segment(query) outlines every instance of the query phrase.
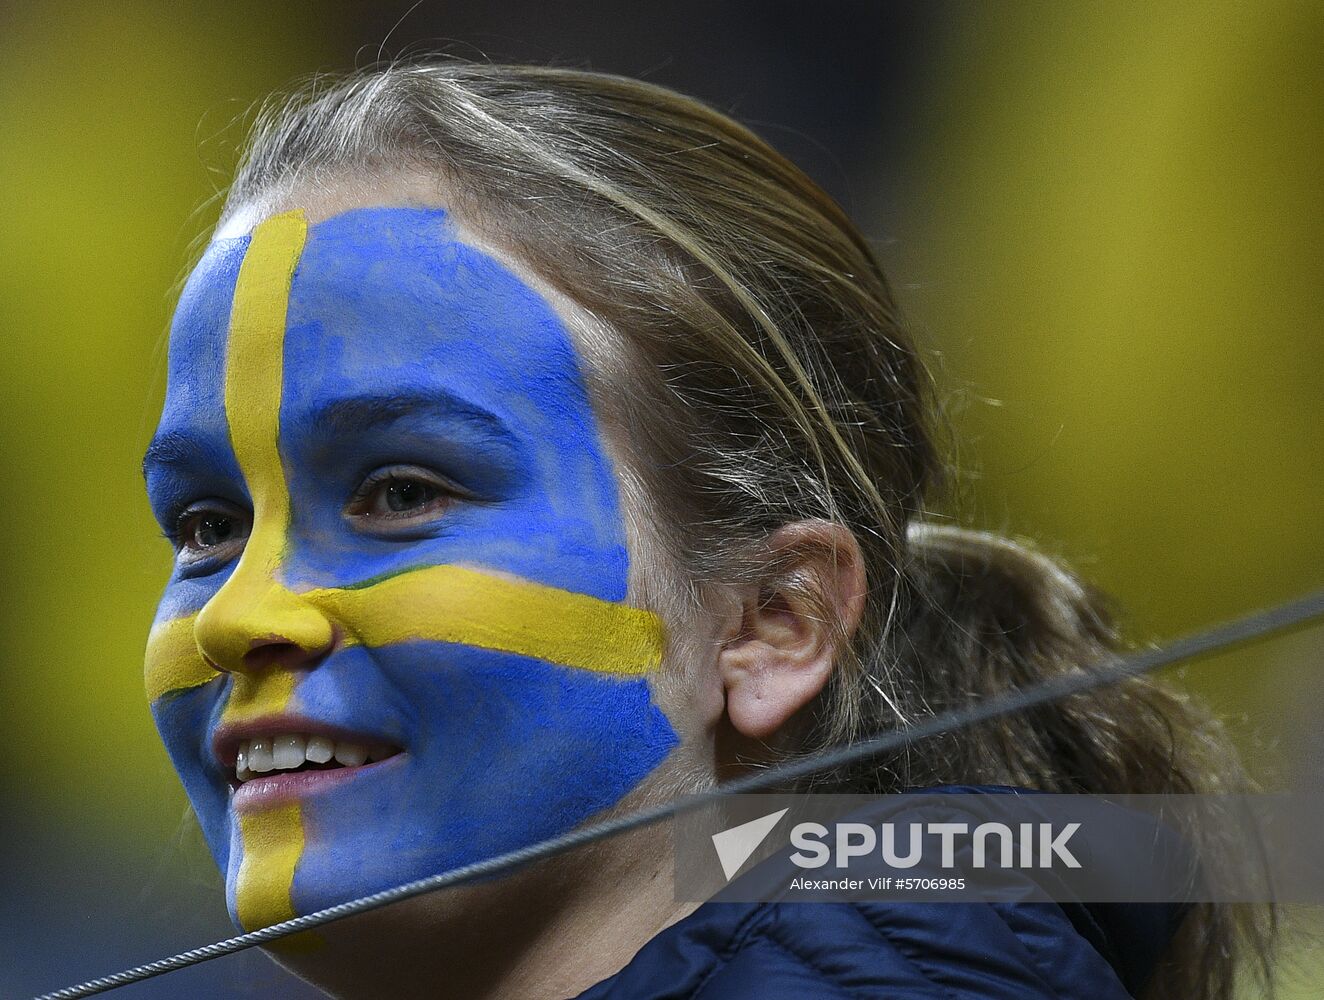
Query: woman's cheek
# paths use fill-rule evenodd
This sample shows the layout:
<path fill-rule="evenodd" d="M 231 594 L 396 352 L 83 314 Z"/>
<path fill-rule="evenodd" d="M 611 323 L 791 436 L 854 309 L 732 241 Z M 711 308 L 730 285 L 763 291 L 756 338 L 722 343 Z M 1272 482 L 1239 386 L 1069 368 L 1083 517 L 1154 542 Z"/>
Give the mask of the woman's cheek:
<path fill-rule="evenodd" d="M 400 697 L 414 722 L 398 766 L 328 796 L 308 799 L 302 806 L 303 847 L 290 890 L 295 911 L 303 912 L 500 854 L 569 830 L 620 801 L 658 767 L 679 741 L 672 726 L 654 702 L 646 679 L 604 676 L 502 651 L 430 642 L 416 642 L 344 656 L 336 671 L 310 675 L 297 693 L 303 710 L 314 713 L 352 689 L 364 714 L 372 716 Z"/>
<path fill-rule="evenodd" d="M 182 784 L 210 851 L 222 871 L 227 869 L 229 851 L 229 782 L 213 761 L 207 741 L 210 720 L 218 713 L 226 684 L 223 678 L 218 677 L 206 684 L 168 693 L 156 699 L 151 706 L 153 717 L 164 745 Z"/>

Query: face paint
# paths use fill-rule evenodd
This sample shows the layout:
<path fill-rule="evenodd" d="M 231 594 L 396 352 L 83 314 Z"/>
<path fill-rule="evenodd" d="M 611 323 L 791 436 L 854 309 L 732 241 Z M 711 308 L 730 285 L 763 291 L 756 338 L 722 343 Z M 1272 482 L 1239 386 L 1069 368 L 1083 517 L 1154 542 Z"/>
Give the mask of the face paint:
<path fill-rule="evenodd" d="M 655 615 L 625 605 L 628 561 L 614 473 L 604 453 L 570 337 L 548 304 L 490 257 L 456 239 L 443 211 L 398 208 L 356 210 L 308 228 L 298 212 L 268 219 L 247 238 L 214 242 L 186 286 L 172 332 L 169 388 L 162 422 L 146 465 L 152 505 L 168 531 L 180 513 L 218 507 L 253 514 L 249 538 L 180 559 L 164 595 L 147 649 L 147 686 L 157 724 L 223 871 L 232 915 L 249 929 L 499 853 L 571 828 L 620 800 L 657 766 L 678 741 L 644 679 L 661 662 L 662 630 Z M 243 736 L 317 733 L 401 750 L 370 766 L 251 782 L 231 793 L 233 748 Z M 411 491 L 399 469 L 445 486 L 450 498 L 407 518 L 362 512 L 365 489 Z"/>

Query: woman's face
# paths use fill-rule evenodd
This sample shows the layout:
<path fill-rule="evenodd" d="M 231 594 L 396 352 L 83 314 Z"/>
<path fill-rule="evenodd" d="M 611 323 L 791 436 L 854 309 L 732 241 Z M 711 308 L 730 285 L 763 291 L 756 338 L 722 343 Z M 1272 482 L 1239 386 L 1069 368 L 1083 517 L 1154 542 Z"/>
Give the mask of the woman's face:
<path fill-rule="evenodd" d="M 661 764 L 678 739 L 650 695 L 648 675 L 661 661 L 662 629 L 656 616 L 625 604 L 629 561 L 615 474 L 588 399 L 575 346 L 556 312 L 507 268 L 460 238 L 441 209 L 360 207 L 309 226 L 299 211 L 269 217 L 246 236 L 214 241 L 187 284 L 172 327 L 167 403 L 144 467 L 153 510 L 178 549 L 147 651 L 146 683 L 157 725 L 226 878 L 230 912 L 248 929 L 480 859 L 564 831 L 618 801 Z"/>

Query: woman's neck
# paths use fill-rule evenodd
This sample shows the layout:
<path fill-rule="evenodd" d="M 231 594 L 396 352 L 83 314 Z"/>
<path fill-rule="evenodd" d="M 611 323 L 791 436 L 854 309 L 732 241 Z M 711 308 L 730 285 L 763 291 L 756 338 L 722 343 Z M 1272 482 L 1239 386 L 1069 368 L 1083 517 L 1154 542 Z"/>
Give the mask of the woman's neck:
<path fill-rule="evenodd" d="M 564 1000 L 617 973 L 657 933 L 694 910 L 696 904 L 675 902 L 669 841 L 659 830 L 644 831 L 559 858 L 494 883 L 448 889 L 331 925 L 314 943 L 295 943 L 273 953 L 278 962 L 331 995 L 346 1000 L 425 997 L 431 1000 Z"/>

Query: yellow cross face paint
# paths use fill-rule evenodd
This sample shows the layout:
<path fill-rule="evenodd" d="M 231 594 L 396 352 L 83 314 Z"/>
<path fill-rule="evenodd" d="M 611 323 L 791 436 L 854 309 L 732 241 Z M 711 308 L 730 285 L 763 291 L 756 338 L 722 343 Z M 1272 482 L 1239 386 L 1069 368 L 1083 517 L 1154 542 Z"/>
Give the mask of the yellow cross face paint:
<path fill-rule="evenodd" d="M 266 220 L 255 228 L 238 276 L 230 318 L 225 370 L 224 403 L 231 445 L 253 502 L 253 529 L 233 572 L 197 616 L 193 634 L 212 662 L 235 675 L 223 720 L 279 714 L 287 709 L 296 681 L 289 666 L 271 662 L 256 669 L 247 666 L 253 643 L 277 636 L 289 642 L 329 644 L 329 624 L 317 618 L 327 635 L 308 635 L 309 616 L 300 616 L 298 607 L 283 597 L 278 575 L 288 541 L 290 500 L 279 450 L 284 340 L 290 288 L 307 235 L 307 222 L 302 212 L 291 212 Z M 243 928 L 252 929 L 295 916 L 289 893 L 304 842 L 299 804 L 288 803 L 238 816 L 239 864 L 234 895 L 236 915 Z"/>

